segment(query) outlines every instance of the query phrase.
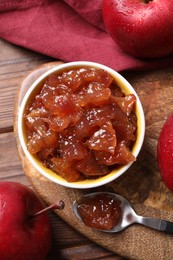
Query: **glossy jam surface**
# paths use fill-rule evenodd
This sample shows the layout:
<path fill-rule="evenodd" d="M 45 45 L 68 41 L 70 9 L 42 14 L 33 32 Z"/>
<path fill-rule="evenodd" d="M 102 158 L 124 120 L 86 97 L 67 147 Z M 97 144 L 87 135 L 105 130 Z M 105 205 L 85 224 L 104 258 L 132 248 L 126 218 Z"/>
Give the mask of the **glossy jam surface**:
<path fill-rule="evenodd" d="M 27 148 L 30 153 L 35 155 L 42 161 L 43 165 L 51 169 L 69 182 L 92 178 L 96 178 L 110 173 L 113 168 L 133 162 L 135 158 L 131 152 L 131 148 L 136 139 L 136 117 L 135 110 L 136 98 L 133 94 L 125 95 L 108 72 L 95 68 L 83 67 L 64 72 L 60 74 L 53 74 L 47 77 L 43 83 L 39 86 L 41 90 L 29 103 L 25 111 L 24 119 L 27 136 Z"/>
<path fill-rule="evenodd" d="M 86 225 L 92 228 L 105 230 L 109 230 L 116 226 L 119 222 L 121 218 L 122 214 L 121 208 L 120 205 L 121 202 L 118 200 L 116 200 L 110 196 L 103 193 L 97 195 L 93 198 L 94 197 L 84 197 L 79 203 L 78 207 L 78 211 L 82 219 L 85 224 Z"/>

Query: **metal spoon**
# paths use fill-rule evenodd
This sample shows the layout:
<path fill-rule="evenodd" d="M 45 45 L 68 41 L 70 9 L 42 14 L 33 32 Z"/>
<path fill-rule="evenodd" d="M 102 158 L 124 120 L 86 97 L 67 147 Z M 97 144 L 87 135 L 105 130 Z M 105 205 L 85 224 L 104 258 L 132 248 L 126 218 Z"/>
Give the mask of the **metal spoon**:
<path fill-rule="evenodd" d="M 161 231 L 171 234 L 173 234 L 173 222 L 168 221 L 149 217 L 145 217 L 137 215 L 128 201 L 123 197 L 119 195 L 114 193 L 104 192 L 94 192 L 96 193 L 91 193 L 84 196 L 84 197 L 88 197 L 93 198 L 97 195 L 101 193 L 103 194 L 103 193 L 108 195 L 115 199 L 120 201 L 122 203 L 120 204 L 122 211 L 122 216 L 118 224 L 113 228 L 109 230 L 105 230 L 97 229 L 100 231 L 106 232 L 110 233 L 119 232 L 123 230 L 129 226 L 135 223 L 136 223 Z M 74 212 L 78 219 L 82 221 L 82 219 L 78 211 L 78 205 L 79 205 L 77 201 L 74 201 L 73 205 L 72 206 Z"/>

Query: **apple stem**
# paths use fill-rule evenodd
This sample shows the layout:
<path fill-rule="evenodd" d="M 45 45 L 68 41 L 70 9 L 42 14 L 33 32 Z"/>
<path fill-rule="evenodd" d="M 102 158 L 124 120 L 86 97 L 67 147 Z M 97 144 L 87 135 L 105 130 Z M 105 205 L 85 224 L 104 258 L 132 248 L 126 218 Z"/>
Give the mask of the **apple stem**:
<path fill-rule="evenodd" d="M 152 1 L 154 0 L 145 0 L 144 3 L 147 4 Z"/>
<path fill-rule="evenodd" d="M 57 202 L 56 202 L 53 204 L 43 209 L 38 212 L 37 212 L 30 217 L 33 218 L 45 213 L 51 210 L 57 209 L 62 210 L 63 209 L 65 205 L 63 201 L 61 200 Z"/>

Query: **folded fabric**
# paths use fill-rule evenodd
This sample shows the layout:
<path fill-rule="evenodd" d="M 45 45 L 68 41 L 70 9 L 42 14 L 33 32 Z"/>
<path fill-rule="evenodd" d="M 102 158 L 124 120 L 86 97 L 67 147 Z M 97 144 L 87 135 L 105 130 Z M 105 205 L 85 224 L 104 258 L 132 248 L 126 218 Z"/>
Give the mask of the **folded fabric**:
<path fill-rule="evenodd" d="M 173 56 L 165 58 L 149 60 L 135 58 L 125 53 L 112 39 L 105 29 L 102 17 L 102 0 L 89 0 L 85 1 L 73 0 L 17 0 L 0 0 L 0 38 L 4 39 L 12 43 L 63 61 L 74 61 L 81 60 L 98 62 L 106 65 L 118 71 L 133 69 L 148 69 L 173 65 Z"/>

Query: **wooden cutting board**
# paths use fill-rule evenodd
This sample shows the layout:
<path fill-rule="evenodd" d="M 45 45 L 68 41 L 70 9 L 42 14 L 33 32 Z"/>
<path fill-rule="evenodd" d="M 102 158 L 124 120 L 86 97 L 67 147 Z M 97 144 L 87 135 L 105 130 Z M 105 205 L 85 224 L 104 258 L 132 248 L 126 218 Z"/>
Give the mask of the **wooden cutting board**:
<path fill-rule="evenodd" d="M 117 180 L 107 185 L 91 191 L 114 191 L 124 196 L 131 201 L 137 213 L 146 216 L 155 217 L 173 221 L 173 194 L 167 189 L 162 181 L 158 170 L 157 163 L 156 151 L 158 135 L 165 120 L 168 115 L 173 109 L 172 101 L 173 97 L 173 68 L 144 72 L 124 73 L 124 75 L 134 87 L 139 95 L 143 105 L 146 118 L 146 134 L 144 144 L 140 154 L 131 168 L 122 176 Z M 173 259 L 173 235 L 166 234 L 138 225 L 133 225 L 121 233 L 113 234 L 100 233 L 85 226 L 75 217 L 72 211 L 72 202 L 84 194 L 90 192 L 91 190 L 78 190 L 62 187 L 50 181 L 38 173 L 32 166 L 24 155 L 19 142 L 17 132 L 17 122 L 18 110 L 24 95 L 31 84 L 36 78 L 49 69 L 62 62 L 52 62 L 38 67 L 29 73 L 19 87 L 15 103 L 14 118 L 14 129 L 19 153 L 25 174 L 31 182 L 35 190 L 39 195 L 47 204 L 51 204 L 61 198 L 65 203 L 65 209 L 62 211 L 55 211 L 61 218 L 74 228 L 96 243 L 120 255 L 131 259 L 146 260 L 169 260 Z"/>

